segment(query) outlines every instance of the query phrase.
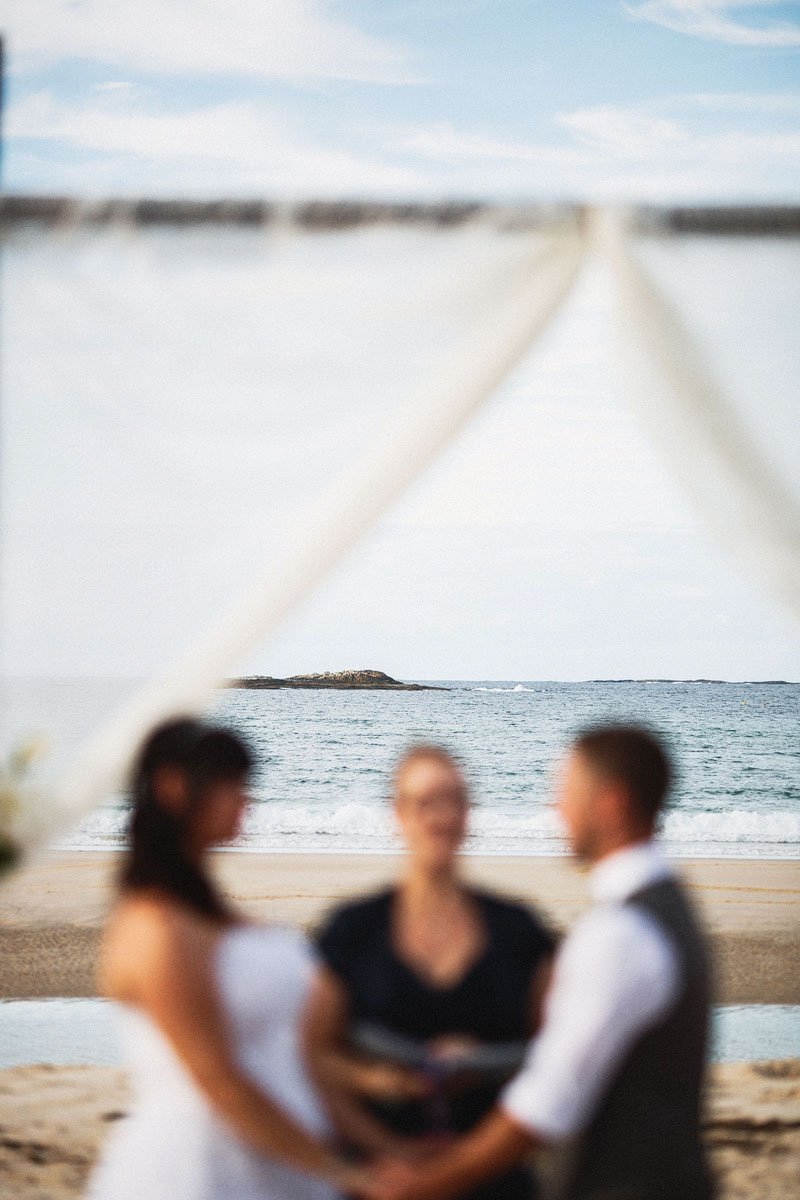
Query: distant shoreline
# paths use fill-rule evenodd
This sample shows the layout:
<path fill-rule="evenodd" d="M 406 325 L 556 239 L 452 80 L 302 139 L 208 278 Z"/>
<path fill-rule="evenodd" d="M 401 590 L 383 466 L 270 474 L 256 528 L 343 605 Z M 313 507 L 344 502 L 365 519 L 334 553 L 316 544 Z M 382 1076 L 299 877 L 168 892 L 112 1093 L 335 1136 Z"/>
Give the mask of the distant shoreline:
<path fill-rule="evenodd" d="M 587 684 L 711 684 L 727 686 L 764 686 L 768 685 L 791 686 L 800 686 L 800 681 L 791 681 L 779 679 L 755 680 L 732 680 L 708 678 L 640 678 L 636 677 L 626 678 L 597 678 L 577 680 L 533 679 L 525 680 L 520 677 L 510 677 L 506 679 L 468 680 L 448 680 L 447 683 L 471 683 L 504 682 L 521 682 L 532 684 L 550 684 L 583 686 Z"/>
<path fill-rule="evenodd" d="M 222 686 L 229 689 L 256 690 L 301 689 L 334 690 L 446 691 L 465 685 L 483 685 L 489 683 L 523 683 L 529 685 L 547 685 L 572 686 L 630 684 L 652 685 L 671 684 L 737 686 L 800 686 L 800 682 L 781 679 L 751 680 L 732 680 L 708 678 L 598 678 L 578 680 L 524 679 L 517 677 L 482 679 L 443 679 L 409 682 L 400 681 L 379 671 L 341 671 L 283 677 L 256 675 L 232 679 Z"/>
<path fill-rule="evenodd" d="M 520 682 L 531 685 L 581 686 L 596 684 L 705 684 L 725 686 L 800 686 L 800 680 L 772 679 L 741 679 L 641 677 L 565 679 L 543 678 L 527 678 L 522 675 L 479 678 L 418 678 L 408 683 L 394 679 L 387 675 L 383 684 L 342 685 L 381 690 L 448 690 L 461 686 Z M 4 676 L 7 685 L 28 684 L 86 684 L 115 682 L 143 686 L 149 682 L 150 677 L 129 675 L 57 674 L 27 674 L 15 673 Z M 328 684 L 312 681 L 325 679 L 326 675 L 348 675 L 349 671 L 309 675 L 278 677 L 256 675 L 230 679 L 218 685 L 221 689 L 261 686 L 265 688 L 290 687 L 323 687 L 335 688 L 336 684 Z M 313 680 L 300 683 L 295 680 Z M 251 681 L 264 681 L 257 684 Z"/>
<path fill-rule="evenodd" d="M 578 683 L 602 683 L 606 684 L 621 683 L 667 684 L 674 683 L 699 684 L 718 684 L 730 686 L 753 685 L 760 686 L 773 685 L 786 686 L 797 686 L 799 681 L 790 681 L 777 679 L 761 680 L 730 680 L 707 678 L 682 679 L 678 678 L 622 678 L 618 679 L 596 679 L 580 681 L 572 681 Z M 540 682 L 557 682 L 561 683 L 570 681 L 536 681 Z"/>

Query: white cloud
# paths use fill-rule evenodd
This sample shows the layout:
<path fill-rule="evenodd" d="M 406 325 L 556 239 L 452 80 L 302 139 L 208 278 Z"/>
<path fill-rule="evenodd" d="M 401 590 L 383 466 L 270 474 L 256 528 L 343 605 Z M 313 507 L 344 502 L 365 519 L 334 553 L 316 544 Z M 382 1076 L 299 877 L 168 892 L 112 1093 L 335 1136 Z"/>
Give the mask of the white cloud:
<path fill-rule="evenodd" d="M 687 162 L 708 163 L 716 170 L 721 166 L 739 163 L 744 159 L 770 159 L 780 163 L 787 156 L 797 155 L 800 150 L 800 131 L 779 132 L 775 131 L 755 132 L 734 129 L 711 133 L 697 132 L 672 119 L 654 116 L 637 108 L 627 108 L 606 105 L 558 115 L 557 122 L 574 133 L 589 146 L 630 161 L 657 162 L 662 168 Z"/>
<path fill-rule="evenodd" d="M 5 0 L 3 15 L 13 70 L 26 71 L 69 59 L 93 60 L 141 72 L 232 75 L 291 80 L 334 79 L 396 84 L 415 81 L 403 48 L 371 35 L 332 15 L 330 0 L 226 0 L 225 4 L 209 0 L 140 0 L 124 6 L 112 0 Z"/>
<path fill-rule="evenodd" d="M 400 130 L 385 142 L 388 147 L 435 164 L 451 190 L 491 195 L 571 195 L 586 199 L 659 200 L 736 199 L 792 199 L 800 189 L 800 177 L 796 165 L 800 151 L 800 97 L 796 94 L 707 94 L 672 96 L 650 105 L 621 106 L 605 104 L 555 114 L 554 125 L 563 132 L 561 140 L 550 142 L 504 138 L 483 130 L 459 129 L 445 121 Z M 785 117 L 780 128 L 763 114 Z M 714 129 L 708 125 L 713 112 Z"/>
<path fill-rule="evenodd" d="M 800 92 L 788 92 L 774 93 L 699 93 L 674 97 L 674 103 L 683 102 L 714 111 L 737 111 L 755 114 L 786 115 L 800 114 Z"/>
<path fill-rule="evenodd" d="M 500 138 L 484 130 L 459 130 L 449 121 L 440 121 L 428 125 L 413 127 L 399 133 L 392 143 L 396 148 L 439 162 L 484 162 L 528 163 L 539 161 L 545 157 L 562 156 L 567 148 Z"/>
<path fill-rule="evenodd" d="M 115 92 L 130 91 L 133 87 L 131 81 L 117 80 L 112 80 L 94 84 L 94 90 L 100 92 Z"/>
<path fill-rule="evenodd" d="M 685 146 L 689 140 L 687 132 L 675 121 L 667 118 L 653 117 L 641 110 L 605 105 L 557 115 L 556 122 L 590 145 L 626 155 L 650 157 L 656 146 L 661 154 L 665 149 Z"/>
<path fill-rule="evenodd" d="M 237 101 L 178 113 L 149 108 L 126 89 L 111 89 L 91 105 L 59 103 L 48 91 L 29 95 L 8 109 L 7 137 L 56 144 L 96 156 L 63 169 L 57 186 L 71 185 L 81 193 L 120 189 L 114 178 L 137 179 L 136 190 L 159 194 L 181 191 L 187 194 L 252 191 L 274 195 L 337 195 L 379 191 L 403 193 L 422 189 L 427 181 L 413 166 L 387 164 L 380 156 L 358 155 L 340 147 L 321 145 L 300 132 L 281 110 L 264 103 Z"/>
<path fill-rule="evenodd" d="M 627 12 L 636 18 L 649 21 L 680 33 L 733 45 L 760 47 L 800 47 L 800 27 L 797 23 L 775 20 L 771 12 L 767 13 L 767 22 L 755 21 L 755 11 L 749 20 L 736 18 L 740 10 L 776 10 L 786 0 L 646 0 L 638 3 L 627 3 L 623 5 Z"/>
<path fill-rule="evenodd" d="M 462 128 L 447 120 L 415 125 L 364 124 L 326 140 L 309 132 L 290 108 L 261 100 L 243 99 L 184 110 L 166 110 L 149 88 L 111 84 L 97 87 L 86 101 L 63 102 L 48 90 L 26 95 L 10 106 L 6 122 L 10 147 L 8 180 L 16 190 L 72 190 L 82 194 L 149 192 L 154 195 L 257 194 L 280 197 L 353 195 L 404 197 L 465 194 L 492 198 L 569 197 L 599 201 L 794 200 L 800 190 L 800 93 L 769 94 L 730 93 L 668 96 L 650 104 L 627 106 L 605 104 L 562 112 L 554 116 L 552 141 L 508 137 L 484 127 Z"/>

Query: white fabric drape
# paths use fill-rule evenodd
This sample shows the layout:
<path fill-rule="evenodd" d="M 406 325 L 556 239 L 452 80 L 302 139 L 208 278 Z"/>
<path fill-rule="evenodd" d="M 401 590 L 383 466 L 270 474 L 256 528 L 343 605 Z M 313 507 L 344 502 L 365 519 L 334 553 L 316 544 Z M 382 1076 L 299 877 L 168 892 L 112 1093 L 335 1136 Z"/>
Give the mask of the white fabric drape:
<path fill-rule="evenodd" d="M 620 343 L 625 354 L 630 398 L 653 433 L 659 449 L 699 507 L 703 517 L 720 541 L 739 557 L 745 568 L 787 605 L 800 620 L 800 496 L 782 476 L 776 462 L 766 456 L 755 435 L 755 429 L 744 424 L 733 401 L 726 395 L 696 337 L 646 266 L 622 213 L 606 211 L 596 216 L 594 244 L 610 263 L 618 311 Z M 796 404 L 790 406 L 789 424 L 783 426 L 784 437 L 793 437 L 800 418 Z M 752 396 L 753 405 L 770 404 L 770 396 Z M 797 375 L 790 382 L 789 397 L 797 396 Z M 753 297 L 744 293 L 740 299 L 745 313 Z"/>
<path fill-rule="evenodd" d="M 262 642 L 320 581 L 469 418 L 536 339 L 569 293 L 581 260 L 584 239 L 579 224 L 572 219 L 543 234 L 515 236 L 507 251 L 493 234 L 487 239 L 461 238 L 461 251 L 473 273 L 452 258 L 440 266 L 450 290 L 449 305 L 464 312 L 445 354 L 433 356 L 411 396 L 388 404 L 382 435 L 369 439 L 350 421 L 345 431 L 352 433 L 352 464 L 342 472 L 319 470 L 328 485 L 311 489 L 295 507 L 295 523 L 264 555 L 262 580 L 251 585 L 166 672 L 141 688 L 85 739 L 78 752 L 50 784 L 54 804 L 43 820 L 29 825 L 20 836 L 29 849 L 76 821 L 89 808 L 120 785 L 139 740 L 153 724 L 171 714 L 201 709 L 214 688 L 232 674 L 247 652 Z M 159 461 L 173 453 L 178 470 L 186 456 L 180 426 L 168 431 L 174 440 L 142 437 L 147 421 L 140 415 L 134 427 L 131 454 L 157 450 Z M 99 288 L 93 278 L 81 296 L 85 310 L 67 313 L 76 337 L 102 304 L 103 274 Z M 422 305 L 427 335 L 438 314 L 409 288 L 411 304 Z M 170 473 L 161 502 L 181 502 Z M 284 288 L 307 285 L 307 270 L 284 278 Z M 102 378 L 90 380 L 104 411 L 109 407 Z M 333 402 L 333 416 L 349 417 L 348 407 L 338 395 Z M 132 396 L 124 406 L 123 419 L 130 424 L 138 397 Z M 59 294 L 49 310 L 63 320 L 65 297 Z M 181 411 L 189 434 L 195 417 L 189 404 Z M 462 279 L 478 296 L 457 295 Z M 280 502 L 280 476 L 267 501 Z M 281 524 L 278 513 L 266 515 L 266 527 Z M 220 570 L 219 561 L 205 565 L 207 575 Z M 219 442 L 220 470 L 224 470 L 225 446 Z M 304 472 L 295 447 L 294 473 Z M 267 428 L 264 441 L 280 435 L 280 422 L 276 432 Z M 296 414 L 285 411 L 281 422 L 297 421 Z M 397 315 L 396 307 L 384 319 L 392 327 Z M 159 299 L 148 289 L 147 310 Z M 382 395 L 370 405 L 373 422 Z M 153 632 L 158 633 L 159 612 L 153 612 Z M 173 314 L 165 311 L 162 316 L 168 330 Z M 249 574 L 259 577 L 251 554 Z M 89 371 L 97 370 L 94 356 L 89 356 Z M 395 252 L 395 271 L 403 255 Z M 405 376 L 415 375 L 406 363 Z M 251 420 L 259 420 L 257 405 Z"/>
<path fill-rule="evenodd" d="M 675 301 L 631 221 L 622 213 L 598 210 L 586 224 L 569 216 L 536 232 L 492 229 L 478 218 L 463 230 L 333 235 L 156 230 L 145 236 L 116 226 L 101 235 L 81 228 L 43 233 L 21 227 L 5 244 L 5 391 L 14 401 L 4 418 L 3 604 L 12 631 L 2 648 L 5 701 L 0 751 L 17 746 L 28 716 L 16 705 L 13 676 L 40 644 L 59 645 L 58 587 L 65 597 L 63 638 L 91 646 L 91 604 L 120 605 L 115 644 L 97 651 L 111 676 L 117 649 L 142 662 L 149 681 L 84 718 L 76 754 L 55 764 L 39 784 L 50 799 L 13 834 L 26 851 L 46 842 L 120 785 L 139 740 L 155 722 L 173 713 L 200 709 L 251 650 L 268 638 L 459 431 L 538 338 L 568 297 L 588 248 L 607 263 L 626 348 L 638 364 L 632 396 L 673 466 L 722 540 L 800 615 L 800 479 L 787 478 L 710 360 L 703 320 Z M 795 343 L 784 354 L 795 366 L 787 387 L 755 369 L 744 390 L 754 401 L 797 384 Z M 62 536 L 73 527 L 83 532 L 76 561 L 58 558 Z M 781 356 L 792 336 L 761 324 L 784 349 L 761 348 L 764 363 Z M 207 514 L 212 533 L 195 548 L 195 512 Z M 664 235 L 658 253 L 671 262 L 682 238 Z M 163 591 L 151 594 L 149 574 L 166 563 Z M 186 648 L 166 670 L 163 646 Z M 115 569 L 121 573 L 116 593 L 102 591 Z M 743 307 L 747 300 L 747 254 L 742 260 Z"/>
<path fill-rule="evenodd" d="M 411 398 L 402 423 L 323 497 L 317 512 L 309 515 L 297 533 L 297 545 L 283 564 L 270 564 L 269 572 L 232 610 L 159 681 L 147 687 L 93 737 L 66 774 L 58 792 L 59 808 L 69 820 L 106 795 L 125 773 L 133 749 L 152 724 L 174 712 L 202 709 L 213 689 L 225 680 L 247 652 L 268 637 L 367 531 L 377 519 L 452 438 L 539 336 L 570 291 L 581 259 L 582 241 L 578 230 L 570 230 L 553 239 L 530 263 L 527 275 L 432 380 Z"/>

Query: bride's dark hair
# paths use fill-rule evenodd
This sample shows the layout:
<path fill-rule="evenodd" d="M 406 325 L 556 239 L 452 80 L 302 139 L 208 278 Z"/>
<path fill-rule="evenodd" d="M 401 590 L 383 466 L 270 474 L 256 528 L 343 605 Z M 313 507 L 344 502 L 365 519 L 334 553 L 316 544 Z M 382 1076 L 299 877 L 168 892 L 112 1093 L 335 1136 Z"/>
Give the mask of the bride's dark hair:
<path fill-rule="evenodd" d="M 129 832 L 129 851 L 121 871 L 120 886 L 127 891 L 154 888 L 167 893 L 200 914 L 219 920 L 231 919 L 231 911 L 206 873 L 190 859 L 186 846 L 193 816 L 202 807 L 207 789 L 212 783 L 245 778 L 253 766 L 253 755 L 242 739 L 233 732 L 190 718 L 170 720 L 156 728 L 143 745 L 132 775 L 133 812 Z M 154 784 L 159 768 L 178 767 L 185 774 L 188 785 L 188 802 L 184 811 L 174 812 L 159 800 Z"/>

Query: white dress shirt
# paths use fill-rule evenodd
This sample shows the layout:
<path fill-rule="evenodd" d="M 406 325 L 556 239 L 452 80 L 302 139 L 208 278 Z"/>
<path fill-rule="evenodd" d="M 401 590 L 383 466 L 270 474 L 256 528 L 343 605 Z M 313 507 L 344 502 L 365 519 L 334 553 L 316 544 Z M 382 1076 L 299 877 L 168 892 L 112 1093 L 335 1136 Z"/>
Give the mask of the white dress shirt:
<path fill-rule="evenodd" d="M 558 1140 L 578 1134 L 591 1119 L 613 1075 L 640 1034 L 657 1023 L 677 1000 L 680 987 L 680 972 L 675 950 L 664 930 L 647 913 L 624 902 L 637 891 L 671 876 L 671 869 L 655 843 L 647 842 L 621 850 L 600 861 L 592 870 L 589 883 L 595 905 L 580 919 L 556 956 L 553 980 L 546 1003 L 542 1029 L 530 1046 L 524 1065 L 501 1095 L 501 1108 L 518 1124 L 546 1140 Z"/>

